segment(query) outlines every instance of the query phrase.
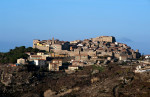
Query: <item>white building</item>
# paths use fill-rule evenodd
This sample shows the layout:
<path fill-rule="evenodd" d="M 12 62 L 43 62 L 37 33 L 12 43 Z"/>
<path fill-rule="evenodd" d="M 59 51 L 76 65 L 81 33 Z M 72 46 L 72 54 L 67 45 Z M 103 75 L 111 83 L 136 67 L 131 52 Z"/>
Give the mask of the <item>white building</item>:
<path fill-rule="evenodd" d="M 72 66 L 72 65 L 68 67 L 68 70 L 78 70 L 79 69 L 78 66 Z"/>
<path fill-rule="evenodd" d="M 150 59 L 150 55 L 145 55 L 145 59 Z"/>

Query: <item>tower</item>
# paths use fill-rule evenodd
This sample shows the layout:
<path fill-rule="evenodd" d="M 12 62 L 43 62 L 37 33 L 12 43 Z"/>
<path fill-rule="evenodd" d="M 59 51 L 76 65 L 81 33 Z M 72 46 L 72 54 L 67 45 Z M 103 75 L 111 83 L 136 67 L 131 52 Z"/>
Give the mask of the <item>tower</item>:
<path fill-rule="evenodd" d="M 54 43 L 54 36 L 52 39 L 52 46 Z"/>

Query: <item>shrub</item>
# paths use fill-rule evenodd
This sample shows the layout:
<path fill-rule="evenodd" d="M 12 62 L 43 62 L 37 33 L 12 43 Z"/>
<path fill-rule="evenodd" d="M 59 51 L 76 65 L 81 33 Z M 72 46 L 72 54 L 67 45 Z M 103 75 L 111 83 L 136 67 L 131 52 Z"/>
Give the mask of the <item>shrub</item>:
<path fill-rule="evenodd" d="M 96 70 L 94 69 L 101 71 L 99 72 L 104 71 L 104 67 L 100 66 L 94 64 L 92 67 L 94 70 Z"/>

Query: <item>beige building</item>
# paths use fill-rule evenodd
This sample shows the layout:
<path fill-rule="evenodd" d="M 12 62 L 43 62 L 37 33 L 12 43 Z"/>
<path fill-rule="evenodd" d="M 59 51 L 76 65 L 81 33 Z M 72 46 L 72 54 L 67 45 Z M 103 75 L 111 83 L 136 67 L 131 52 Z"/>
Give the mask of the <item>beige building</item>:
<path fill-rule="evenodd" d="M 99 36 L 101 37 L 92 38 L 92 41 L 95 42 L 97 41 L 102 42 L 116 42 L 115 37 L 111 36 Z"/>
<path fill-rule="evenodd" d="M 84 62 L 78 61 L 73 61 L 72 64 L 72 66 L 84 66 L 85 65 Z"/>
<path fill-rule="evenodd" d="M 50 72 L 51 71 L 59 71 L 59 67 L 62 66 L 62 59 L 53 59 L 49 64 L 48 68 Z"/>
<path fill-rule="evenodd" d="M 51 45 L 51 46 L 54 51 L 58 51 L 62 50 L 62 45 L 58 44 L 55 44 Z"/>
<path fill-rule="evenodd" d="M 88 55 L 86 54 L 82 54 L 78 55 L 75 55 L 75 60 L 78 61 L 87 61 L 88 59 Z"/>
<path fill-rule="evenodd" d="M 17 60 L 17 64 L 25 64 L 26 62 L 26 60 L 22 58 L 18 59 Z"/>
<path fill-rule="evenodd" d="M 124 61 L 128 59 L 128 55 L 120 55 L 119 60 L 123 60 Z"/>
<path fill-rule="evenodd" d="M 72 65 L 68 67 L 68 70 L 78 70 L 80 68 L 78 66 L 74 66 Z"/>

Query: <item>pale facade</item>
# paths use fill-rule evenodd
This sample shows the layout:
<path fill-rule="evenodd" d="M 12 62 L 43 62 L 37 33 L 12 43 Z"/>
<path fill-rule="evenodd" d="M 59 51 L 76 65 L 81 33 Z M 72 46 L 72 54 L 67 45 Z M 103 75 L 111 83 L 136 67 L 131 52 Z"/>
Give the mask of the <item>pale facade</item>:
<path fill-rule="evenodd" d="M 17 60 L 17 64 L 25 64 L 26 62 L 26 60 L 22 58 L 18 59 Z"/>
<path fill-rule="evenodd" d="M 78 70 L 80 68 L 77 66 L 70 66 L 69 65 L 68 70 Z"/>
<path fill-rule="evenodd" d="M 51 71 L 59 71 L 59 67 L 62 66 L 62 59 L 53 59 L 49 64 L 48 68 L 50 72 Z"/>

